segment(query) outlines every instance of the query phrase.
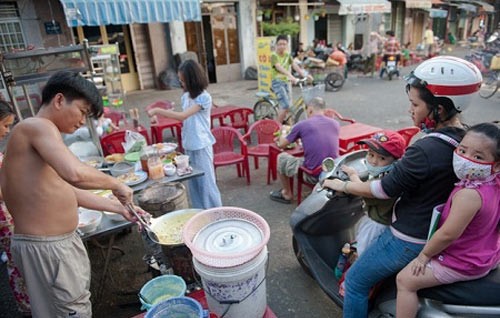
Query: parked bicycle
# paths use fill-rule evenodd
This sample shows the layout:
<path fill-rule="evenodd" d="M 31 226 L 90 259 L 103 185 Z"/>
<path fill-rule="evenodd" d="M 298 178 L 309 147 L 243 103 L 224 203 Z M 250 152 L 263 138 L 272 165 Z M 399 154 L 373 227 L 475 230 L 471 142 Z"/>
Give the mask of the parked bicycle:
<path fill-rule="evenodd" d="M 292 125 L 306 118 L 307 117 L 305 109 L 306 107 L 306 102 L 315 97 L 324 97 L 325 84 L 320 84 L 313 86 L 307 85 L 307 78 L 303 78 L 298 81 L 298 84 L 301 90 L 301 94 L 293 101 L 283 122 L 288 125 Z M 278 115 L 279 103 L 274 92 L 257 92 L 256 95 L 260 98 L 255 104 L 253 108 L 254 112 L 254 120 L 256 121 L 262 119 L 276 119 Z"/>
<path fill-rule="evenodd" d="M 483 98 L 487 99 L 493 96 L 499 90 L 500 86 L 500 74 L 499 70 L 492 70 L 486 74 L 483 74 L 483 81 L 479 91 L 479 95 Z"/>

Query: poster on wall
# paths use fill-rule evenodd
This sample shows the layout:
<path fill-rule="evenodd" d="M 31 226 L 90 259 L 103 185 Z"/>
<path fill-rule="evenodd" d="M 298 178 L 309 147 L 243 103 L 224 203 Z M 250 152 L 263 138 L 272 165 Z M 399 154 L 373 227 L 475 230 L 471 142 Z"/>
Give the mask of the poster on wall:
<path fill-rule="evenodd" d="M 272 67 L 271 62 L 271 53 L 273 52 L 274 48 L 275 37 L 258 37 L 256 40 L 257 54 L 258 76 L 258 91 L 271 92 L 271 82 L 272 76 L 271 71 Z"/>

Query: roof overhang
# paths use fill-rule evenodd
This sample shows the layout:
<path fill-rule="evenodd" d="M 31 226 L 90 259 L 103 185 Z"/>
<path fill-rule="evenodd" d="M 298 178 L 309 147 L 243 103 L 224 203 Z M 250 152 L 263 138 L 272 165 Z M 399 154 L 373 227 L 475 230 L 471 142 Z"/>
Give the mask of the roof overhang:
<path fill-rule="evenodd" d="M 406 8 L 414 9 L 430 9 L 432 6 L 432 1 L 430 0 L 405 0 L 406 6 Z"/>
<path fill-rule="evenodd" d="M 354 15 L 358 14 L 383 13 L 391 13 L 391 2 L 384 0 L 337 0 L 340 4 L 339 15 L 347 15 L 351 14 Z"/>
<path fill-rule="evenodd" d="M 81 26 L 93 26 L 114 24 L 116 25 L 138 23 L 151 23 L 158 22 L 165 23 L 173 21 L 200 21 L 201 17 L 200 0 L 129 0 L 125 1 L 121 0 L 60 0 L 66 16 L 67 23 L 70 27 Z"/>

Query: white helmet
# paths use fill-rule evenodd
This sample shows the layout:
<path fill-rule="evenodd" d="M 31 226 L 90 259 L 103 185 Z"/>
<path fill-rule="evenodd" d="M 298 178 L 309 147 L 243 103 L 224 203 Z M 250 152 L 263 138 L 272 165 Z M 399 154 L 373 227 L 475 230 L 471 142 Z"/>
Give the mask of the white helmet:
<path fill-rule="evenodd" d="M 461 112 L 467 108 L 474 93 L 478 92 L 482 81 L 482 76 L 478 68 L 473 64 L 463 59 L 450 56 L 438 56 L 422 62 L 411 74 L 406 77 L 407 82 L 411 85 L 420 85 L 426 88 L 436 97 L 447 97 L 452 101 L 454 106 L 457 111 Z"/>

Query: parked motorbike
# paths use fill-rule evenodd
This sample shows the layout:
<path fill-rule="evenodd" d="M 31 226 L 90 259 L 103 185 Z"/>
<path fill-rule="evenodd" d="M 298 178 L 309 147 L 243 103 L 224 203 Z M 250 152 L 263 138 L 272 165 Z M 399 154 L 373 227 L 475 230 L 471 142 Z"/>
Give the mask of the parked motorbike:
<path fill-rule="evenodd" d="M 399 70 L 397 64 L 397 60 L 395 55 L 389 55 L 385 64 L 385 65 L 381 71 L 380 77 L 383 78 L 384 74 L 387 74 L 389 81 L 390 79 L 391 81 L 394 76 L 399 76 Z"/>
<path fill-rule="evenodd" d="M 348 177 L 340 168 L 343 164 L 355 168 L 362 180 L 366 180 L 368 176 L 365 160 L 366 150 L 360 150 L 342 156 L 336 159 L 328 158 L 323 161 L 323 171 L 320 177 L 320 181 L 309 196 L 298 206 L 291 216 L 290 223 L 293 233 L 293 248 L 298 261 L 305 272 L 314 278 L 326 294 L 339 306 L 343 307 L 343 298 L 339 293 L 339 282 L 335 274 L 335 269 L 343 244 L 354 241 L 357 222 L 363 215 L 363 203 L 360 197 L 342 194 L 321 187 L 322 181 L 329 178 L 338 178 L 346 181 Z M 454 317 L 500 317 L 500 270 L 496 269 L 487 276 L 481 279 L 467 282 L 462 282 L 426 289 L 419 292 L 420 303 L 419 318 Z M 395 276 L 384 281 L 371 303 L 369 318 L 390 317 L 395 317 L 396 293 Z"/>

